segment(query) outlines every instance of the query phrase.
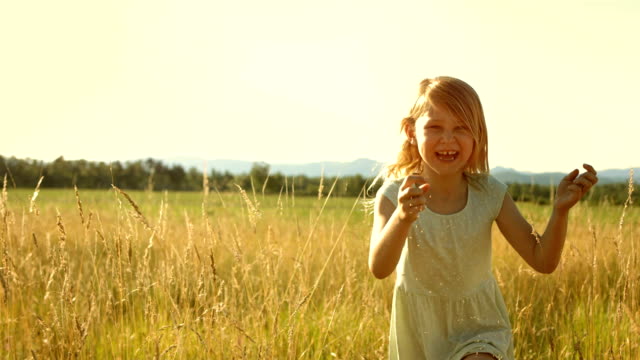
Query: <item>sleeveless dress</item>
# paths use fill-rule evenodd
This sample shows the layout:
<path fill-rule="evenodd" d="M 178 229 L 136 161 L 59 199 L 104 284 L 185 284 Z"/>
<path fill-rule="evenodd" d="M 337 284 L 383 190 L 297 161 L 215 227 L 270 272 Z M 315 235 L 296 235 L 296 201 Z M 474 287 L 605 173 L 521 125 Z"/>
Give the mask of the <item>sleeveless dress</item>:
<path fill-rule="evenodd" d="M 417 359 L 440 360 L 445 359 L 458 360 L 469 354 L 480 352 L 490 353 L 499 359 L 514 359 L 514 353 L 511 327 L 505 303 L 491 269 L 491 231 L 492 225 L 500 210 L 507 187 L 490 175 L 471 175 L 469 179 L 467 203 L 463 209 L 456 213 L 448 215 L 437 214 L 427 208 L 422 212 L 410 230 L 397 266 L 391 318 L 389 352 L 390 360 L 412 360 Z M 393 181 L 386 180 L 375 196 L 386 196 L 396 207 L 399 189 L 403 179 Z"/>

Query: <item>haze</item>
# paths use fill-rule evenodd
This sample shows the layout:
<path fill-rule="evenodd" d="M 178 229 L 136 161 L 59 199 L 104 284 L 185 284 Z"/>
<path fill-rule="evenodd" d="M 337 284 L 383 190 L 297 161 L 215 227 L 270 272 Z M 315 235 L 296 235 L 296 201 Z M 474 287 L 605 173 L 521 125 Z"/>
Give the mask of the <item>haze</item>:
<path fill-rule="evenodd" d="M 395 157 L 400 119 L 410 110 L 420 79 L 440 75 L 457 76 L 471 84 L 481 96 L 488 122 L 490 165 L 533 171 L 569 171 L 587 161 L 599 169 L 637 166 L 640 128 L 637 107 L 640 55 L 637 43 L 640 32 L 640 1 L 418 1 L 414 2 L 294 1 L 62 1 L 3 2 L 0 6 L 0 132 L 0 155 L 50 160 L 57 158 L 112 161 L 145 158 L 191 157 L 290 163 L 330 160 L 349 161 L 363 157 L 387 162 Z"/>

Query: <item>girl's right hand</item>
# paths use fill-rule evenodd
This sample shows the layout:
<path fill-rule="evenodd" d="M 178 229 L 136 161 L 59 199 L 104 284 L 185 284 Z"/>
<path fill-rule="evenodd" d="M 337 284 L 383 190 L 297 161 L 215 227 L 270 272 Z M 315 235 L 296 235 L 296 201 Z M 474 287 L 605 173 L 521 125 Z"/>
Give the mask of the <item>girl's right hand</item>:
<path fill-rule="evenodd" d="M 406 177 L 400 187 L 397 210 L 399 213 L 400 220 L 412 223 L 417 219 L 421 211 L 425 209 L 427 200 L 425 195 L 430 186 L 422 176 L 418 175 L 411 175 Z"/>

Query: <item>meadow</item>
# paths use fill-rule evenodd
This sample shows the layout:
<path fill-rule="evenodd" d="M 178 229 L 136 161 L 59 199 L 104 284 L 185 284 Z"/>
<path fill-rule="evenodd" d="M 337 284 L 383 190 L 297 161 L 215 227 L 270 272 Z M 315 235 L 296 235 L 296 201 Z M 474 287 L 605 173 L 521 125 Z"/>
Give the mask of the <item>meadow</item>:
<path fill-rule="evenodd" d="M 378 281 L 368 272 L 367 261 L 372 216 L 363 205 L 363 198 L 334 198 L 328 185 L 319 197 L 295 197 L 295 189 L 284 189 L 280 195 L 266 195 L 257 190 L 239 188 L 234 192 L 166 192 L 78 189 L 40 190 L 7 188 L 6 179 L 0 199 L 0 359 L 386 359 L 389 321 L 394 276 Z M 561 266 L 551 276 L 533 272 L 497 232 L 493 232 L 493 268 L 506 301 L 514 333 L 517 359 L 640 359 L 640 266 L 637 253 L 640 242 L 640 213 L 637 206 L 590 205 L 585 202 L 573 208 Z M 520 211 L 542 232 L 552 209 L 548 206 L 519 202 Z"/>

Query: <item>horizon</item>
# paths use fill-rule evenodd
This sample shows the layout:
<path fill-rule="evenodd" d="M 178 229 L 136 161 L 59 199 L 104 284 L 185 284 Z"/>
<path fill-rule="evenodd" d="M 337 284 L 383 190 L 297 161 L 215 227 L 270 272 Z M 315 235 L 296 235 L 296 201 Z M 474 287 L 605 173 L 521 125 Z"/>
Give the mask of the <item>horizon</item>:
<path fill-rule="evenodd" d="M 286 166 L 337 163 L 349 164 L 360 160 L 373 161 L 384 165 L 389 164 L 379 160 L 368 158 L 360 158 L 349 160 L 327 160 L 303 162 L 268 162 L 260 160 L 253 160 L 231 159 L 226 158 L 210 159 L 183 156 L 163 159 L 164 158 L 144 157 L 120 160 L 119 159 L 106 161 L 104 160 L 93 160 L 85 158 L 68 158 L 62 155 L 56 156 L 49 159 L 39 159 L 28 157 L 20 157 L 12 155 L 0 154 L 5 158 L 9 158 L 13 157 L 22 160 L 26 160 L 41 161 L 45 163 L 50 163 L 60 157 L 67 161 L 81 161 L 111 163 L 117 162 L 124 163 L 139 161 L 143 161 L 149 159 L 162 162 L 163 164 L 170 165 L 176 164 L 183 165 L 180 161 L 186 162 L 201 161 L 203 162 L 202 166 L 190 166 L 185 168 L 196 167 L 200 172 L 206 165 L 209 171 L 216 168 L 210 166 L 208 162 L 220 162 L 224 161 L 250 163 L 265 163 L 271 167 L 276 166 Z M 492 165 L 489 170 L 502 169 L 512 170 L 524 174 L 564 173 L 564 171 L 551 169 L 539 171 L 534 171 L 503 165 Z M 628 167 L 609 168 L 595 169 L 598 171 L 625 170 L 640 169 L 640 166 L 630 166 Z M 582 174 L 583 170 L 580 164 L 578 168 Z M 573 169 L 570 169 L 567 173 Z"/>

